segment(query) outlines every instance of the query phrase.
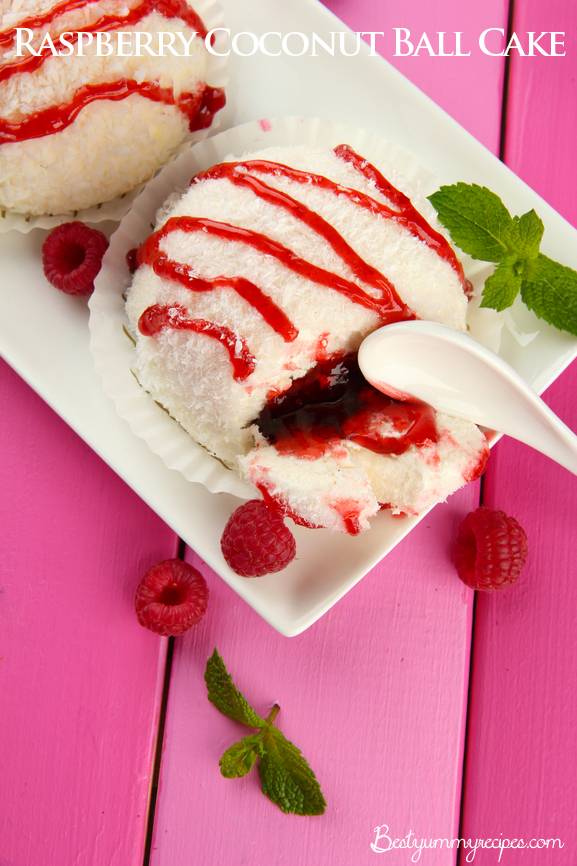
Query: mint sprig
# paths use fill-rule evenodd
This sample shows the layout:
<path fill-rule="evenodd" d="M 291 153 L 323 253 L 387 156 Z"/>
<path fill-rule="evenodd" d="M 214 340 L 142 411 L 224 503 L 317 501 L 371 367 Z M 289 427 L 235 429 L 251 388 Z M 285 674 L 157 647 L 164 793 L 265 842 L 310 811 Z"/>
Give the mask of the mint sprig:
<path fill-rule="evenodd" d="M 318 782 L 310 766 L 298 748 L 284 736 L 273 723 L 281 707 L 275 704 L 266 719 L 260 717 L 236 687 L 216 648 L 206 665 L 205 676 L 209 699 L 218 710 L 226 716 L 251 728 L 258 728 L 257 732 L 244 737 L 229 747 L 222 755 L 219 762 L 222 775 L 227 778 L 239 778 L 249 773 L 257 761 L 262 792 L 285 813 L 304 815 L 319 815 L 325 813 L 326 803 Z"/>
<path fill-rule="evenodd" d="M 540 318 L 559 329 L 577 335 L 577 272 L 549 258 L 539 251 L 544 229 L 543 222 L 533 209 L 520 216 L 512 216 L 498 196 L 486 187 L 459 182 L 453 185 L 442 187 L 429 197 L 441 223 L 449 232 L 454 243 L 473 258 L 497 264 L 493 274 L 486 280 L 480 306 L 501 311 L 511 306 L 520 292 L 523 303 Z"/>

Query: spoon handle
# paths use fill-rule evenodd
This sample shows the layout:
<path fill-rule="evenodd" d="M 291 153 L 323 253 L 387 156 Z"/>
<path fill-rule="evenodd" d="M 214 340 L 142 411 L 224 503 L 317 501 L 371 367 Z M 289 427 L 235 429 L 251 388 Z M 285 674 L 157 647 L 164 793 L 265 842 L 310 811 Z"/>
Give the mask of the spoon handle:
<path fill-rule="evenodd" d="M 547 405 L 544 401 L 527 388 L 525 394 L 528 412 L 524 424 L 521 418 L 511 429 L 503 431 L 536 449 L 577 475 L 577 436 Z"/>

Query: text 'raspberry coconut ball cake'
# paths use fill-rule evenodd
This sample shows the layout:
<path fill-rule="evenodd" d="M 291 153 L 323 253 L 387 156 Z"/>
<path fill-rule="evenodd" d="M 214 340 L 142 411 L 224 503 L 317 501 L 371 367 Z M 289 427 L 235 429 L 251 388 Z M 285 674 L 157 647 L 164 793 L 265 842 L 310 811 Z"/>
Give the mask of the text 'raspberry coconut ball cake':
<path fill-rule="evenodd" d="M 0 0 L 0 208 L 22 214 L 63 214 L 87 208 L 126 193 L 150 177 L 168 159 L 192 131 L 209 126 L 216 111 L 224 105 L 224 91 L 207 85 L 209 54 L 204 42 L 206 27 L 188 0 L 64 0 L 55 4 L 40 0 Z M 78 48 L 78 34 L 121 32 L 157 33 L 177 31 L 190 41 L 190 56 L 136 54 L 99 56 L 96 41 Z M 16 27 L 34 31 L 29 43 L 36 53 L 17 45 Z M 75 50 L 66 56 L 58 37 L 64 33 Z M 48 33 L 61 54 L 57 56 L 46 38 Z"/>
<path fill-rule="evenodd" d="M 346 144 L 331 149 L 296 146 L 269 149 L 218 165 L 195 177 L 186 192 L 164 212 L 156 229 L 138 250 L 138 265 L 127 299 L 127 314 L 137 338 L 136 374 L 143 387 L 206 449 L 251 482 L 269 501 L 300 524 L 356 533 L 369 527 L 369 518 L 385 506 L 395 513 L 417 514 L 481 473 L 488 454 L 485 436 L 476 426 L 414 403 L 395 401 L 372 388 L 359 373 L 355 354 L 364 336 L 385 324 L 418 317 L 465 329 L 468 287 L 461 265 L 447 241 L 377 169 Z"/>

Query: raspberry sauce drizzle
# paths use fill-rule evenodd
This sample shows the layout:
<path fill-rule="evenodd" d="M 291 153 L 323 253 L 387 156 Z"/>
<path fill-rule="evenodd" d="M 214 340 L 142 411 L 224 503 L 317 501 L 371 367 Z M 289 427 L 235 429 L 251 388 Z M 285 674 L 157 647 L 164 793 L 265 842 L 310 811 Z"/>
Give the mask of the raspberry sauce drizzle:
<path fill-rule="evenodd" d="M 140 332 L 145 336 L 154 336 L 165 330 L 182 330 L 202 334 L 208 337 L 219 341 L 225 348 L 229 356 L 233 370 L 233 377 L 238 381 L 244 380 L 253 372 L 255 365 L 255 359 L 248 349 L 244 340 L 226 327 L 203 319 L 189 319 L 186 310 L 178 305 L 163 305 L 157 304 L 146 309 L 140 317 L 138 324 Z"/>
<path fill-rule="evenodd" d="M 207 30 L 201 18 L 188 4 L 185 0 L 143 0 L 139 4 L 132 8 L 124 15 L 105 14 L 92 24 L 82 28 L 77 28 L 74 32 L 93 33 L 99 31 L 104 32 L 131 26 L 153 12 L 157 12 L 166 19 L 178 18 L 185 23 L 203 39 L 207 37 Z M 20 22 L 17 26 L 19 28 L 37 29 L 46 28 L 62 15 L 94 4 L 99 0 L 65 0 L 45 12 L 30 17 Z M 38 57 L 31 55 L 23 62 L 8 64 L 0 70 L 0 80 L 21 71 L 30 71 L 40 66 L 51 53 L 48 49 Z M 16 26 L 0 32 L 0 48 L 8 48 L 14 43 L 16 35 Z M 2 75 L 7 67 L 10 71 L 8 75 Z"/>
<path fill-rule="evenodd" d="M 231 288 L 257 311 L 268 325 L 287 342 L 293 341 L 299 335 L 297 330 L 281 308 L 276 305 L 273 300 L 251 281 L 241 277 L 227 277 L 221 276 L 211 279 L 201 278 L 195 275 L 187 265 L 171 260 L 160 248 L 161 240 L 174 231 L 181 230 L 186 232 L 211 231 L 211 227 L 227 225 L 190 217 L 172 217 L 161 229 L 150 236 L 138 250 L 138 264 L 148 264 L 158 276 L 170 279 L 195 292 L 206 292 L 220 288 Z"/>
<path fill-rule="evenodd" d="M 358 190 L 341 185 L 321 175 L 296 169 L 282 164 L 263 160 L 252 160 L 218 165 L 194 177 L 195 182 L 207 178 L 226 177 L 234 183 L 254 188 L 260 181 L 246 173 L 252 170 L 260 174 L 282 176 L 295 182 L 310 185 L 330 191 L 375 214 L 394 221 L 406 228 L 416 237 L 423 241 L 442 258 L 449 263 L 457 275 L 466 294 L 470 293 L 471 285 L 464 275 L 462 267 L 451 246 L 444 236 L 434 230 L 412 204 L 409 198 L 397 189 L 374 167 L 347 145 L 339 145 L 334 149 L 335 155 L 349 163 L 368 180 L 375 184 L 376 189 L 397 207 L 396 211 Z M 357 273 L 363 279 L 367 279 L 361 273 Z"/>
<path fill-rule="evenodd" d="M 18 142 L 48 135 L 58 132 L 70 125 L 87 105 L 98 100 L 109 100 L 118 101 L 136 93 L 150 100 L 177 107 L 187 118 L 191 132 L 209 127 L 214 116 L 225 104 L 225 96 L 222 88 L 200 87 L 196 93 L 182 93 L 177 97 L 170 88 L 162 88 L 158 82 L 137 81 L 130 79 L 120 79 L 115 81 L 98 84 L 89 84 L 79 88 L 68 102 L 37 111 L 21 120 L 11 120 L 0 118 L 0 144 Z M 144 0 L 125 15 L 105 15 L 92 24 L 76 31 L 83 33 L 112 31 L 135 24 L 152 12 L 157 12 L 165 18 L 178 18 L 183 21 L 202 38 L 206 38 L 207 30 L 201 19 L 185 0 Z M 18 25 L 33 28 L 47 26 L 62 14 L 90 5 L 97 0 L 66 0 L 46 12 L 31 17 Z M 0 64 L 0 83 L 16 75 L 35 71 L 52 55 L 48 45 L 39 56 L 31 55 L 21 60 Z M 15 27 L 0 33 L 0 48 L 10 47 L 14 39 Z"/>
<path fill-rule="evenodd" d="M 198 277 L 188 265 L 171 260 L 161 249 L 161 241 L 174 231 L 187 233 L 204 232 L 232 242 L 244 243 L 274 258 L 287 268 L 311 281 L 342 293 L 352 301 L 375 312 L 383 324 L 414 318 L 414 314 L 399 297 L 393 285 L 383 274 L 363 260 L 332 225 L 301 202 L 251 174 L 251 170 L 267 175 L 283 176 L 300 183 L 313 184 L 343 196 L 374 213 L 400 221 L 415 235 L 424 240 L 430 235 L 430 245 L 440 256 L 444 243 L 450 252 L 442 256 L 456 265 L 457 272 L 460 266 L 448 243 L 431 229 L 405 196 L 389 184 L 379 173 L 346 145 L 340 145 L 334 152 L 348 161 L 355 159 L 355 167 L 381 178 L 380 190 L 396 205 L 404 209 L 404 214 L 398 213 L 360 192 L 340 185 L 323 176 L 301 171 L 282 164 L 263 160 L 222 163 L 196 176 L 192 183 L 210 179 L 227 179 L 233 184 L 247 188 L 259 198 L 290 213 L 327 241 L 335 252 L 357 277 L 380 292 L 379 299 L 369 295 L 353 282 L 304 260 L 291 250 L 267 236 L 247 228 L 204 218 L 188 216 L 172 217 L 143 244 L 138 254 L 138 262 L 148 264 L 159 276 L 173 280 L 193 291 L 201 292 L 230 287 L 255 308 L 267 324 L 287 342 L 297 339 L 298 331 L 282 310 L 258 286 L 244 278 L 236 276 L 220 276 L 210 279 Z"/>
<path fill-rule="evenodd" d="M 465 277 L 462 266 L 453 249 L 445 237 L 431 227 L 427 221 L 413 205 L 410 199 L 395 187 L 379 172 L 377 168 L 353 150 L 349 145 L 341 144 L 334 149 L 335 154 L 344 161 L 350 164 L 360 174 L 375 185 L 376 189 L 398 208 L 398 214 L 387 208 L 392 218 L 406 226 L 414 236 L 419 237 L 445 261 L 449 263 L 459 278 L 464 292 L 468 297 L 472 287 L 470 283 Z"/>
<path fill-rule="evenodd" d="M 323 527 L 308 521 L 300 515 L 291 509 L 285 499 L 281 496 L 272 492 L 267 485 L 261 482 L 261 483 L 254 484 L 261 494 L 266 504 L 280 512 L 283 516 L 288 517 L 298 525 L 311 529 L 319 529 Z"/>
<path fill-rule="evenodd" d="M 152 101 L 177 107 L 189 120 L 189 127 L 191 131 L 204 128 L 209 125 L 214 114 L 224 103 L 224 91 L 207 87 L 194 94 L 182 93 L 177 99 L 171 88 L 161 88 L 157 82 L 138 82 L 131 79 L 121 79 L 114 82 L 99 84 L 88 84 L 78 89 L 70 102 L 49 108 L 30 115 L 20 121 L 11 121 L 0 118 L 0 144 L 19 142 L 41 137 L 59 132 L 71 125 L 82 110 L 91 103 L 99 100 L 120 101 L 133 94 L 137 94 Z"/>
<path fill-rule="evenodd" d="M 285 517 L 291 519 L 295 524 L 311 529 L 318 529 L 322 527 L 307 520 L 292 509 L 283 497 L 270 489 L 266 484 L 261 482 L 255 485 L 266 503 Z M 349 535 L 356 535 L 361 532 L 361 528 L 359 515 L 360 511 L 360 503 L 353 499 L 336 499 L 331 503 L 331 507 L 339 516 L 342 521 L 344 529 Z"/>
<path fill-rule="evenodd" d="M 300 526 L 311 529 L 320 529 L 324 527 L 307 520 L 292 509 L 282 495 L 275 492 L 263 482 L 255 484 L 267 505 L 280 513 L 283 517 L 287 517 Z M 358 535 L 361 531 L 360 514 L 361 504 L 353 499 L 336 499 L 329 506 L 337 513 L 342 521 L 344 530 L 350 535 Z"/>
<path fill-rule="evenodd" d="M 356 535 L 360 533 L 361 529 L 359 514 L 359 505 L 355 500 L 349 499 L 342 499 L 336 501 L 333 505 L 333 509 L 338 513 L 342 520 L 346 532 L 350 535 Z"/>
<path fill-rule="evenodd" d="M 414 314 L 401 302 L 384 281 L 381 285 L 383 295 L 380 299 L 369 295 L 353 282 L 315 265 L 300 257 L 287 247 L 261 233 L 239 226 L 199 217 L 182 216 L 169 218 L 163 227 L 146 240 L 139 253 L 139 262 L 149 264 L 159 275 L 174 279 L 181 284 L 194 289 L 195 285 L 190 285 L 190 274 L 187 266 L 173 261 L 160 251 L 160 240 L 176 230 L 190 233 L 202 231 L 232 242 L 247 244 L 265 255 L 273 257 L 288 269 L 313 282 L 339 292 L 354 302 L 376 313 L 384 324 L 405 319 L 414 318 Z M 269 325 L 287 341 L 295 339 L 297 331 L 281 309 L 257 287 L 253 286 L 254 292 L 250 301 Z M 237 290 L 238 277 L 218 277 L 211 280 L 202 280 L 202 291 L 207 284 L 213 289 L 226 283 Z M 341 238 L 343 247 L 339 253 L 347 264 L 351 263 L 351 270 L 361 259 Z M 329 226 L 319 216 L 320 226 Z M 285 320 L 281 324 L 280 315 Z M 262 303 L 265 297 L 268 304 Z M 272 312 L 274 306 L 274 318 Z"/>
<path fill-rule="evenodd" d="M 97 0 L 63 0 L 65 1 L 55 5 L 50 9 L 43 13 L 39 13 L 24 19 L 17 24 L 18 28 L 39 29 L 55 20 L 59 16 L 99 1 Z M 12 27 L 0 32 L 0 48 L 8 48 L 13 44 L 16 38 L 16 27 Z"/>
<path fill-rule="evenodd" d="M 382 299 L 381 306 L 386 313 L 386 323 L 394 321 L 397 313 L 400 320 L 415 317 L 399 297 L 392 283 L 380 272 L 364 261 L 332 225 L 301 202 L 282 191 L 265 183 L 247 172 L 254 170 L 289 178 L 293 181 L 297 175 L 299 182 L 313 182 L 318 186 L 338 192 L 339 187 L 327 178 L 303 172 L 298 172 L 285 165 L 263 161 L 250 161 L 242 163 L 223 163 L 197 176 L 194 182 L 210 179 L 225 178 L 235 185 L 248 188 L 259 198 L 290 213 L 326 240 L 338 256 L 348 265 L 355 276 L 381 292 Z"/>

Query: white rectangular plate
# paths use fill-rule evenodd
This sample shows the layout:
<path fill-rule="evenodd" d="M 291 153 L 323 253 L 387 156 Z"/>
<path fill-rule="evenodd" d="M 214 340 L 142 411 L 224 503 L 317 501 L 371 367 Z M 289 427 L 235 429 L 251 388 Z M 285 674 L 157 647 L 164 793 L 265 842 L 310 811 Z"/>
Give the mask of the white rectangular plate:
<path fill-rule="evenodd" d="M 14 233 L 0 237 L 0 281 L 3 291 L 0 343 L 4 357 L 22 376 L 128 484 L 262 616 L 281 633 L 292 637 L 310 626 L 363 577 L 418 522 L 414 519 L 396 520 L 382 513 L 370 531 L 356 538 L 297 528 L 298 559 L 285 571 L 261 580 L 242 580 L 228 569 L 218 548 L 222 529 L 237 500 L 227 495 L 213 495 L 166 468 L 116 415 L 111 402 L 104 396 L 88 350 L 87 309 L 76 300 L 49 290 L 41 272 L 40 248 L 45 233 L 35 231 L 26 236 Z M 369 57 L 368 51 L 354 58 L 232 57 L 225 126 L 281 114 L 319 115 L 374 130 L 410 150 L 445 183 L 461 180 L 481 182 L 498 192 L 514 212 L 536 208 L 546 224 L 546 252 L 577 269 L 577 232 L 550 207 L 435 104 L 382 59 Z M 228 27 L 234 31 L 296 30 L 323 33 L 345 28 L 315 0 L 253 0 L 249 3 L 223 0 Z M 506 336 L 501 354 L 541 392 L 577 355 L 577 340 L 545 327 L 527 349 Z M 343 100 L 343 89 L 335 86 L 335 65 L 347 64 L 342 72 L 349 98 Z"/>

